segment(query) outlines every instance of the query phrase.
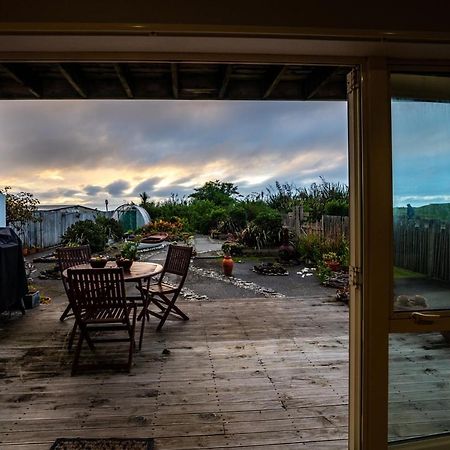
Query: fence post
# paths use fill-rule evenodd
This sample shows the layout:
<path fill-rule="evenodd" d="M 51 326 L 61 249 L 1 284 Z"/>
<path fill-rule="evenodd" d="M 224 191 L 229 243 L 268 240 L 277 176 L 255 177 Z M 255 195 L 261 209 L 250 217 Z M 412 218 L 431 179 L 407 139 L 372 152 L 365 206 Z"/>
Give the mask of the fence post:
<path fill-rule="evenodd" d="M 435 221 L 429 221 L 427 230 L 428 234 L 427 247 L 427 275 L 429 278 L 433 278 L 434 268 L 434 246 L 436 231 Z"/>
<path fill-rule="evenodd" d="M 297 205 L 294 210 L 295 212 L 294 224 L 296 236 L 300 238 L 301 232 L 301 225 L 303 221 L 303 205 Z"/>

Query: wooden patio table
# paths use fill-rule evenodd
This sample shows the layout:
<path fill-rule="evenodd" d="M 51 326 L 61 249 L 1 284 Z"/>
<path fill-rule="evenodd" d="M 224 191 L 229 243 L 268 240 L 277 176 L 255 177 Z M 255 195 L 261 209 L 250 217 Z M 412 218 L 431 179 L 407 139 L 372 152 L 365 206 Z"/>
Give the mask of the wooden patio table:
<path fill-rule="evenodd" d="M 135 261 L 131 267 L 130 270 L 124 271 L 124 282 L 141 282 L 161 273 L 163 268 L 160 264 L 148 262 Z M 77 265 L 70 268 L 72 269 L 87 269 L 92 268 L 90 264 L 87 263 L 85 264 Z M 108 261 L 105 267 L 113 268 L 118 267 L 114 261 Z M 63 271 L 63 276 L 67 278 L 67 269 Z"/>
<path fill-rule="evenodd" d="M 147 290 L 142 288 L 144 282 L 161 273 L 163 269 L 162 265 L 156 263 L 148 262 L 134 261 L 130 269 L 123 271 L 124 275 L 124 282 L 136 282 L 140 296 L 126 296 L 127 301 L 142 301 L 142 310 L 139 316 L 143 321 L 141 328 L 139 344 L 139 349 L 141 349 L 145 323 L 145 318 L 141 318 L 143 314 L 145 314 L 148 307 L 148 297 L 143 293 Z M 86 263 L 70 267 L 71 270 L 82 269 L 88 269 L 92 268 L 90 264 Z M 118 265 L 113 261 L 107 261 L 106 268 L 114 268 Z M 67 268 L 62 274 L 67 279 Z"/>

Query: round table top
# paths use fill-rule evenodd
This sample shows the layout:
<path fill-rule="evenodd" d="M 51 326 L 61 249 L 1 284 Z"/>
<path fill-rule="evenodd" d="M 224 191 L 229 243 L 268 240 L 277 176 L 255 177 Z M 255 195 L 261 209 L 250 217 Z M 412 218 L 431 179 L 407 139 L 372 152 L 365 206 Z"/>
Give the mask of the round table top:
<path fill-rule="evenodd" d="M 150 262 L 134 261 L 129 271 L 124 271 L 124 281 L 136 281 L 148 278 L 158 274 L 162 272 L 163 266 L 159 264 Z M 89 269 L 93 267 L 88 263 L 71 267 L 70 269 Z M 114 261 L 109 261 L 106 265 L 107 268 L 116 268 L 117 266 Z M 67 278 L 67 269 L 63 271 L 63 276 Z"/>

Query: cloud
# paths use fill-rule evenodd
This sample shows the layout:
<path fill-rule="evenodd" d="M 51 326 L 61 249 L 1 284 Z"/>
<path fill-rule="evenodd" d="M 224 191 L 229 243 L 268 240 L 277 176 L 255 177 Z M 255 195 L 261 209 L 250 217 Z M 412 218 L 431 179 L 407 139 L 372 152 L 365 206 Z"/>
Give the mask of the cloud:
<path fill-rule="evenodd" d="M 184 195 L 211 179 L 243 183 L 255 190 L 262 188 L 268 180 L 292 181 L 299 185 L 322 175 L 332 180 L 347 181 L 347 114 L 345 102 L 231 102 L 198 101 L 192 102 L 146 101 L 127 102 L 94 100 L 89 101 L 66 101 L 0 102 L 0 178 L 9 184 L 25 186 L 35 192 L 53 192 L 62 186 L 78 192 L 77 198 L 90 203 L 97 202 L 102 205 L 106 196 L 119 197 L 123 200 L 134 199 L 143 191 L 156 197 L 162 197 L 174 192 Z"/>
<path fill-rule="evenodd" d="M 129 182 L 124 180 L 117 180 L 105 186 L 104 190 L 113 196 L 120 196 L 124 194 L 124 193 L 130 186 Z"/>
<path fill-rule="evenodd" d="M 155 188 L 155 185 L 159 183 L 162 179 L 159 177 L 153 177 L 145 180 L 141 182 L 135 186 L 131 194 L 138 197 L 140 193 L 145 192 L 148 194 L 151 194 Z"/>
<path fill-rule="evenodd" d="M 103 190 L 105 189 L 100 186 L 92 185 L 88 185 L 84 187 L 84 191 L 87 195 L 92 196 L 94 196 L 100 192 L 105 191 Z"/>

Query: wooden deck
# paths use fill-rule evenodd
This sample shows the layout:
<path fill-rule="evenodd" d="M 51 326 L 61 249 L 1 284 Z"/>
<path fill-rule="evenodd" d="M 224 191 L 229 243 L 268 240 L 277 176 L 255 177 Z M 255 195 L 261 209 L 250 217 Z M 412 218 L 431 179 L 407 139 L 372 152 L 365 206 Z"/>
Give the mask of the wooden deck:
<path fill-rule="evenodd" d="M 71 321 L 60 323 L 58 319 L 63 304 L 61 298 L 0 327 L 0 381 L 2 388 L 0 396 L 0 445 L 1 449 L 47 449 L 57 437 L 155 437 L 156 449 L 228 448 L 251 449 L 345 449 L 347 445 L 348 339 L 348 309 L 341 304 L 319 298 L 304 299 L 244 299 L 188 303 L 179 302 L 192 318 L 188 323 L 169 322 L 160 334 L 154 331 L 155 322 L 147 329 L 142 351 L 135 354 L 134 366 L 131 374 L 104 372 L 70 377 L 71 354 L 64 348 Z"/>

